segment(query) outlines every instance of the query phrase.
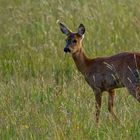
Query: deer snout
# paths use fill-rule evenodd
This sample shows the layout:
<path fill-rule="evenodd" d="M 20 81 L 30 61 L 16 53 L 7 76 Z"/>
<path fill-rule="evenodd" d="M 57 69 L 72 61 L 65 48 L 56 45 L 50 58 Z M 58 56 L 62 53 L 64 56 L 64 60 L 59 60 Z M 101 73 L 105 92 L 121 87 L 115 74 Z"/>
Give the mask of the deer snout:
<path fill-rule="evenodd" d="M 64 49 L 64 51 L 65 53 L 70 52 L 69 45 L 68 43 Z"/>
<path fill-rule="evenodd" d="M 69 48 L 64 48 L 64 52 L 66 53 L 71 51 L 70 50 Z"/>

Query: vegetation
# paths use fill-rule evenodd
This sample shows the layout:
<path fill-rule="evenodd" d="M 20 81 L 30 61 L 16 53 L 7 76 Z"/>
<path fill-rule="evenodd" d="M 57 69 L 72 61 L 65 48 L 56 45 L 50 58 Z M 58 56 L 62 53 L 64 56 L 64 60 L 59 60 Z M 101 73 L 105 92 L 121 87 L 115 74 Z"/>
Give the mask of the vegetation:
<path fill-rule="evenodd" d="M 92 91 L 76 68 L 70 55 L 65 55 L 63 49 L 65 45 L 64 36 L 61 32 L 56 22 L 58 19 L 63 22 L 75 32 L 80 23 L 84 24 L 86 28 L 86 33 L 84 41 L 84 50 L 89 57 L 107 56 L 126 51 L 133 51 L 140 52 L 140 4 L 139 0 L 84 0 L 25 0 L 0 0 L 0 140 L 23 140 L 27 139 L 36 140 L 94 140 L 116 140 L 120 139 L 127 140 L 138 140 L 140 136 L 140 104 L 124 89 L 118 89 L 115 104 L 116 113 L 120 119 L 121 123 L 114 121 L 107 111 L 107 94 L 104 92 L 100 126 L 97 130 L 95 120 L 95 103 L 94 96 Z"/>

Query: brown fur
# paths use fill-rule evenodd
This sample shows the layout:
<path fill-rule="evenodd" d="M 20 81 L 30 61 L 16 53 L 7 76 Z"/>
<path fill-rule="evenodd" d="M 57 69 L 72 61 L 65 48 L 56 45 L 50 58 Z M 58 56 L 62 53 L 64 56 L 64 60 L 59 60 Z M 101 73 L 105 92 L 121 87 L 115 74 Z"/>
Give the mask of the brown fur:
<path fill-rule="evenodd" d="M 93 89 L 95 95 L 96 103 L 96 120 L 97 124 L 99 121 L 99 117 L 101 105 L 102 92 L 106 91 L 107 92 L 109 93 L 108 104 L 108 108 L 109 112 L 113 115 L 113 117 L 117 119 L 117 118 L 113 110 L 115 91 L 114 89 L 124 87 L 126 87 L 132 96 L 136 98 L 139 103 L 140 103 L 140 53 L 135 53 L 125 52 L 108 57 L 102 57 L 91 59 L 88 58 L 85 54 L 82 48 L 82 37 L 76 34 L 79 34 L 77 33 L 71 33 L 70 31 L 68 35 L 67 33 L 67 38 L 70 40 L 76 39 L 77 41 L 78 42 L 74 44 L 74 46 L 72 42 L 69 47 L 70 50 L 74 61 L 76 65 L 78 70 L 82 73 L 90 87 Z M 80 27 L 81 29 L 81 24 Z"/>
<path fill-rule="evenodd" d="M 96 107 L 97 111 L 96 112 L 96 120 L 98 124 L 99 119 L 99 115 L 101 106 L 101 102 L 102 92 L 106 90 L 109 94 L 108 108 L 110 113 L 114 116 L 113 117 L 117 118 L 113 110 L 114 99 L 115 93 L 114 89 L 124 87 L 126 87 L 130 93 L 131 94 L 140 102 L 140 89 L 137 87 L 140 87 L 140 75 L 138 74 L 136 75 L 134 71 L 138 70 L 139 73 L 140 71 L 140 54 L 138 53 L 130 53 L 126 52 L 109 57 L 103 58 L 88 59 L 83 52 L 84 51 L 82 51 L 77 54 L 72 55 L 75 63 L 79 71 L 84 75 L 85 79 L 89 85 L 90 85 L 94 92 L 96 101 Z M 135 59 L 135 55 L 136 57 L 137 66 L 136 67 Z"/>

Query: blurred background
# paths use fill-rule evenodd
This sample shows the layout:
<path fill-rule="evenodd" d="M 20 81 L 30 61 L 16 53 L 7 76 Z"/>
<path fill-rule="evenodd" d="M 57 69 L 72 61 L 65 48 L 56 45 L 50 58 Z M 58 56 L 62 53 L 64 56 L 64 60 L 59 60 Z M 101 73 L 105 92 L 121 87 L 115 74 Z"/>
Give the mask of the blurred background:
<path fill-rule="evenodd" d="M 140 136 L 140 106 L 135 99 L 129 95 L 125 89 L 118 89 L 115 104 L 116 113 L 120 119 L 121 123 L 115 122 L 109 114 L 107 108 L 107 97 L 106 93 L 104 93 L 100 127 L 97 132 L 95 121 L 95 103 L 94 96 L 92 91 L 76 68 L 70 54 L 66 55 L 64 54 L 63 49 L 65 45 L 65 35 L 62 34 L 56 21 L 59 20 L 63 22 L 73 31 L 77 31 L 77 28 L 81 22 L 85 25 L 86 31 L 85 37 L 83 42 L 83 46 L 86 53 L 90 58 L 94 58 L 104 56 L 108 56 L 125 51 L 140 52 L 140 0 L 134 0 L 70 0 L 72 1 L 64 0 L 10 0 L 0 0 L 0 139 L 5 140 L 14 139 L 25 139 L 72 140 L 86 140 L 95 139 L 104 140 L 133 139 L 138 140 Z"/>

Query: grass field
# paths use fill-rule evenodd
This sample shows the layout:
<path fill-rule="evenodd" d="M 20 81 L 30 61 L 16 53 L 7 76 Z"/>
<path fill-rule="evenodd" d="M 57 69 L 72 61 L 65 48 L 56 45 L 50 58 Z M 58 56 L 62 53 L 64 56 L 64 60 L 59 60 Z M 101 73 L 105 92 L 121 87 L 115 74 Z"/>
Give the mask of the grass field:
<path fill-rule="evenodd" d="M 107 108 L 107 96 L 104 92 L 100 126 L 97 130 L 96 128 L 95 117 L 95 99 L 92 91 L 85 81 L 81 74 L 77 70 L 70 55 L 64 55 L 63 48 L 65 45 L 64 36 L 61 32 L 56 22 L 58 20 L 65 22 L 74 32 L 80 23 L 84 24 L 86 28 L 86 32 L 84 42 L 84 50 L 89 57 L 106 56 L 112 55 L 124 51 L 133 51 L 140 52 L 140 4 L 139 0 L 73 0 L 10 0 L 0 0 L 0 139 L 3 140 L 140 140 L 140 106 L 134 98 L 130 95 L 128 93 L 126 89 L 118 89 L 115 102 L 115 109 L 116 113 L 120 119 L 121 124 L 115 122 L 109 114 Z"/>

